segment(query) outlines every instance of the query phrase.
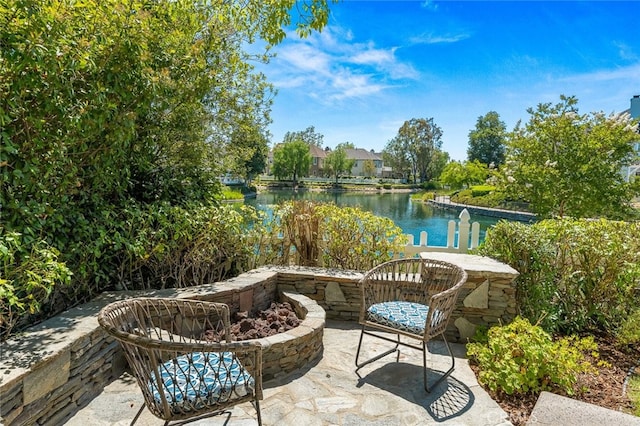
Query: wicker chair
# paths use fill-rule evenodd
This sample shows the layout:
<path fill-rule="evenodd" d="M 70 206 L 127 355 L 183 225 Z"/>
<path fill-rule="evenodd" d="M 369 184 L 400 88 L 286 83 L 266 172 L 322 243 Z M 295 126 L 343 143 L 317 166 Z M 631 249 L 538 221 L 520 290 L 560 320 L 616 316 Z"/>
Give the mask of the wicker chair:
<path fill-rule="evenodd" d="M 256 409 L 258 424 L 262 425 L 259 401 L 262 397 L 262 349 L 259 343 L 254 341 L 231 342 L 229 308 L 225 304 L 192 300 L 153 298 L 134 298 L 109 304 L 100 311 L 98 319 L 101 326 L 121 343 L 127 360 L 142 392 L 145 402 L 132 421 L 132 425 L 137 421 L 145 406 L 156 416 L 166 421 L 165 425 L 174 420 L 193 420 L 218 414 L 230 407 L 250 400 Z M 223 332 L 224 341 L 216 342 L 212 331 Z"/>
<path fill-rule="evenodd" d="M 399 345 L 423 351 L 423 363 L 424 389 L 429 392 L 453 372 L 455 365 L 455 359 L 444 335 L 460 289 L 467 280 L 467 274 L 461 267 L 445 262 L 426 259 L 400 259 L 386 262 L 368 271 L 360 281 L 361 293 L 361 308 L 359 321 L 362 328 L 355 361 L 357 375 L 362 379 L 358 371 L 364 366 L 396 351 L 396 363 L 400 357 Z M 441 335 L 451 358 L 451 368 L 430 388 L 427 381 L 426 353 L 428 349 L 427 342 Z M 363 362 L 359 360 L 364 334 L 394 343 L 394 347 Z M 401 335 L 420 341 L 420 345 L 400 341 Z M 397 334 L 397 339 L 390 338 L 379 331 Z"/>

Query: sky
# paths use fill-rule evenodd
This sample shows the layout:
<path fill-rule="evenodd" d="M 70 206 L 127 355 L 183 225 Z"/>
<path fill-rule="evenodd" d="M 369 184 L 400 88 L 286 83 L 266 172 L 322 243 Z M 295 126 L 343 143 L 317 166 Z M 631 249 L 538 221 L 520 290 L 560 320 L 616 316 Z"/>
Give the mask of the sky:
<path fill-rule="evenodd" d="M 324 137 L 323 146 L 333 148 L 339 143 L 352 142 L 356 147 L 379 152 L 395 136 L 404 122 L 413 118 L 431 118 L 442 130 L 442 148 L 455 160 L 463 161 L 467 158 L 468 136 L 480 116 L 495 110 L 510 131 L 520 119 L 525 124 L 529 118 L 528 109 L 547 102 L 558 103 L 561 95 L 576 96 L 580 113 L 600 112 L 615 113 L 629 109 L 631 97 L 640 93 L 640 1 L 391 1 L 344 0 L 331 6 L 331 16 L 324 30 L 302 40 L 293 32 L 272 51 L 277 55 L 259 69 L 276 88 L 271 114 L 273 122 L 269 127 L 272 145 L 281 142 L 286 132 L 301 131 L 311 126 Z"/>

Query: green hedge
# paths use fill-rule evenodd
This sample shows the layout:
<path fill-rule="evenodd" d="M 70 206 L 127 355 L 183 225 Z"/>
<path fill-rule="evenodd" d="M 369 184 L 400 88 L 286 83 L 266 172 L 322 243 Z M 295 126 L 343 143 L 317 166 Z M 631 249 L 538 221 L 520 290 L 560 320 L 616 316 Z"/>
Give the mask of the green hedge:
<path fill-rule="evenodd" d="M 626 318 L 640 307 L 640 222 L 631 223 L 605 220 L 563 219 L 542 221 L 532 225 L 502 221 L 488 231 L 487 236 L 477 253 L 495 258 L 510 265 L 520 272 L 517 282 L 517 297 L 520 313 L 533 322 L 539 322 L 548 331 L 557 331 L 567 334 L 595 329 L 611 332 L 621 328 Z"/>

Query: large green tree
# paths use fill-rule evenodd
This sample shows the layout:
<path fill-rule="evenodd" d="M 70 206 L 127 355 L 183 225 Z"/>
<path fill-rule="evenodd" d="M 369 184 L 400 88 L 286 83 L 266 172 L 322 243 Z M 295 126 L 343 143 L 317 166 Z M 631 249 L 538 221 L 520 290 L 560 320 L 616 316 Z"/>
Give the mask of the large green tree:
<path fill-rule="evenodd" d="M 290 142 L 299 140 L 311 145 L 322 147 L 324 135 L 315 131 L 315 126 L 308 126 L 305 130 L 301 131 L 287 132 L 283 138 L 283 142 Z"/>
<path fill-rule="evenodd" d="M 454 188 L 460 188 L 465 185 L 480 184 L 485 183 L 490 174 L 490 172 L 486 164 L 481 163 L 477 160 L 473 161 L 466 161 L 462 163 L 455 161 L 449 162 L 444 168 L 440 176 L 440 180 L 443 184 L 448 185 Z"/>
<path fill-rule="evenodd" d="M 506 131 L 506 126 L 504 122 L 500 120 L 499 114 L 493 110 L 482 116 L 478 117 L 476 124 L 475 129 L 469 132 L 469 145 L 467 151 L 468 160 L 471 161 L 477 160 L 484 164 L 494 167 L 498 167 L 504 163 Z"/>
<path fill-rule="evenodd" d="M 634 154 L 632 142 L 637 139 L 637 125 L 627 113 L 608 116 L 602 113 L 579 114 L 576 97 L 561 96 L 558 104 L 546 103 L 527 109 L 531 117 L 525 126 L 518 124 L 507 140 L 507 159 L 504 171 L 508 190 L 516 197 L 521 197 L 531 202 L 532 209 L 542 217 L 558 216 L 589 217 L 621 217 L 628 208 L 630 200 L 639 193 L 637 184 L 625 182 L 620 170 L 632 160 Z"/>
<path fill-rule="evenodd" d="M 285 179 L 292 178 L 294 186 L 297 186 L 298 178 L 307 174 L 311 164 L 311 158 L 309 145 L 301 140 L 295 140 L 278 145 L 274 150 L 273 157 L 273 170 L 274 176 L 278 179 Z"/>
<path fill-rule="evenodd" d="M 219 167 L 218 160 L 231 140 L 230 135 L 246 122 L 262 130 L 268 121 L 270 87 L 261 74 L 255 72 L 251 60 L 268 60 L 266 54 L 247 54 L 245 47 L 261 38 L 270 46 L 281 41 L 293 15 L 301 35 L 320 29 L 327 23 L 328 7 L 326 0 L 309 0 L 294 7 L 295 1 L 196 2 L 185 0 L 89 0 L 78 2 L 55 0 L 7 0 L 0 3 L 0 120 L 2 192 L 0 196 L 5 226 L 20 225 L 28 234 L 41 235 L 39 228 L 50 226 L 57 231 L 76 228 L 71 219 L 79 216 L 67 210 L 102 211 L 109 204 L 132 198 L 140 202 L 203 200 L 211 193 Z"/>
<path fill-rule="evenodd" d="M 350 172 L 355 162 L 354 160 L 347 157 L 346 149 L 352 145 L 348 143 L 340 144 L 332 151 L 328 154 L 324 161 L 325 168 L 335 177 L 336 185 L 338 182 L 339 176 L 343 173 Z"/>
<path fill-rule="evenodd" d="M 418 178 L 422 181 L 426 181 L 432 179 L 434 175 L 433 161 L 437 151 L 441 148 L 442 142 L 442 131 L 435 123 L 433 118 L 423 119 L 419 119 L 413 118 L 402 125 L 395 138 L 387 143 L 384 150 L 385 162 L 389 162 L 394 169 L 398 168 L 404 172 L 408 171 L 413 177 L 413 181 L 417 182 Z"/>
<path fill-rule="evenodd" d="M 73 271 L 73 287 L 81 290 L 84 285 L 98 288 L 115 283 L 124 248 L 140 253 L 138 245 L 128 239 L 127 218 L 166 211 L 167 205 L 211 206 L 217 190 L 216 178 L 221 169 L 220 159 L 233 150 L 234 134 L 246 133 L 243 127 L 262 135 L 269 116 L 271 86 L 254 67 L 255 61 L 268 61 L 269 48 L 282 40 L 293 22 L 302 36 L 325 26 L 328 16 L 328 0 L 204 1 L 182 0 L 0 0 L 0 201 L 2 221 L 0 232 L 15 231 L 22 235 L 21 254 L 27 256 L 41 239 L 61 251 L 60 258 Z M 154 232 L 135 230 L 151 239 Z M 261 44 L 267 49 L 256 51 Z"/>

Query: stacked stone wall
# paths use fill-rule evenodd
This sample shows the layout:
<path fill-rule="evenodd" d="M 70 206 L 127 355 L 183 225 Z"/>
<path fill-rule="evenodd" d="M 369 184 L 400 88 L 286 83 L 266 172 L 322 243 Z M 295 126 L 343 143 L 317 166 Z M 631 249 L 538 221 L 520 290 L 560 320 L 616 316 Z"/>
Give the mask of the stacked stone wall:
<path fill-rule="evenodd" d="M 326 318 L 337 320 L 358 321 L 360 309 L 360 290 L 357 284 L 364 274 L 357 272 L 310 268 L 263 267 L 224 282 L 189 288 L 146 292 L 121 292 L 105 294 L 91 302 L 70 310 L 35 327 L 3 344 L 0 360 L 0 422 L 6 426 L 19 425 L 60 425 L 101 392 L 104 386 L 123 373 L 127 365 L 119 344 L 98 327 L 97 316 L 99 310 L 108 303 L 123 298 L 141 296 L 186 298 L 221 301 L 228 304 L 232 310 L 252 311 L 265 309 L 276 298 L 292 302 L 298 315 L 304 319 L 299 327 L 282 334 L 263 339 L 263 379 L 267 380 L 289 373 L 321 356 L 323 329 Z M 489 326 L 509 322 L 516 314 L 514 279 L 518 273 L 506 265 L 478 256 L 443 253 L 425 253 L 424 255 L 459 264 L 467 271 L 469 278 L 462 290 L 446 335 L 452 341 L 466 342 L 478 326 Z"/>

